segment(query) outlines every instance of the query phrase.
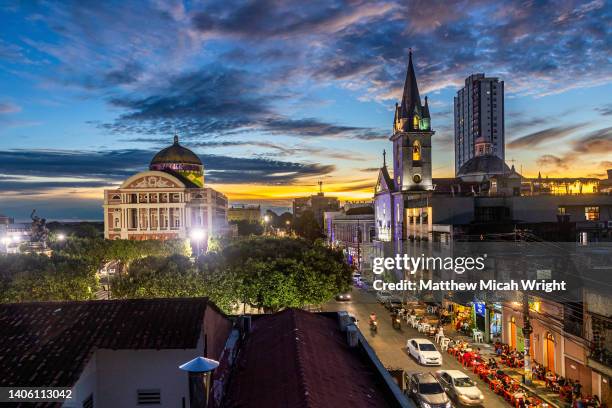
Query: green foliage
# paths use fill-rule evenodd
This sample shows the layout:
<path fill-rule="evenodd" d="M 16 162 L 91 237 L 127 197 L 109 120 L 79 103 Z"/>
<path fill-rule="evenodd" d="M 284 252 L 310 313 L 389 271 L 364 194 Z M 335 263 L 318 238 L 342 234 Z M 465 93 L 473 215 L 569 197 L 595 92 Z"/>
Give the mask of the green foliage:
<path fill-rule="evenodd" d="M 310 242 L 314 242 L 318 239 L 323 237 L 321 227 L 317 221 L 312 211 L 306 209 L 300 216 L 295 218 L 293 225 L 293 229 L 295 230 L 296 234 Z"/>
<path fill-rule="evenodd" d="M 188 241 L 179 239 L 162 241 L 156 240 L 146 240 L 142 241 L 128 240 L 105 240 L 101 238 L 82 238 L 71 236 L 66 241 L 53 243 L 51 247 L 55 253 L 71 258 L 80 259 L 90 263 L 92 266 L 99 267 L 104 261 L 120 261 L 122 264 L 127 265 L 137 259 L 152 256 L 165 257 L 175 255 L 191 256 L 191 250 Z"/>
<path fill-rule="evenodd" d="M 217 239 L 209 240 L 209 251 L 194 263 L 189 257 L 191 253 L 186 241 L 152 241 L 104 240 L 96 238 L 79 238 L 71 236 L 66 241 L 53 243 L 54 256 L 32 255 L 9 255 L 0 257 L 0 302 L 12 302 L 46 300 L 90 300 L 98 287 L 96 271 L 106 261 L 120 261 L 126 269 L 111 279 L 110 288 L 113 298 L 139 298 L 207 296 L 227 313 L 235 312 L 243 304 L 273 312 L 288 307 L 300 307 L 324 303 L 336 294 L 347 290 L 351 280 L 351 272 L 341 253 L 316 242 L 312 243 L 302 239 L 252 236 L 227 243 Z"/>
<path fill-rule="evenodd" d="M 262 235 L 264 231 L 263 225 L 259 222 L 250 222 L 247 220 L 241 220 L 237 221 L 232 221 L 231 223 L 237 225 L 238 234 L 239 236 Z"/>
<path fill-rule="evenodd" d="M 253 237 L 235 241 L 218 251 L 200 257 L 194 266 L 183 257 L 173 256 L 168 258 L 152 257 L 136 260 L 130 265 L 128 273 L 115 277 L 111 284 L 113 296 L 122 298 L 141 297 L 206 296 L 227 313 L 235 312 L 243 303 L 269 311 L 274 311 L 289 307 L 302 307 L 308 305 L 324 303 L 338 293 L 348 289 L 351 279 L 351 271 L 344 261 L 342 254 L 321 245 L 312 244 L 300 239 L 265 237 Z"/>
<path fill-rule="evenodd" d="M 135 260 L 151 256 L 165 258 L 176 256 L 190 256 L 191 250 L 186 240 L 153 241 L 105 240 L 101 238 L 81 238 L 73 235 L 64 241 L 56 241 L 51 244 L 53 256 L 16 254 L 0 256 L 0 302 L 11 302 L 57 300 L 79 300 L 92 299 L 99 284 L 95 273 L 105 261 L 115 260 L 126 266 Z M 160 282 L 159 287 L 167 287 L 167 282 Z"/>
<path fill-rule="evenodd" d="M 242 300 L 254 307 L 259 307 L 273 311 L 288 307 L 302 307 L 307 305 L 324 303 L 338 293 L 348 289 L 351 279 L 350 267 L 345 263 L 342 253 L 321 245 L 312 244 L 300 239 L 265 237 L 253 238 L 237 241 L 223 250 L 222 255 L 226 268 L 236 272 L 239 277 L 243 295 Z"/>
<path fill-rule="evenodd" d="M 94 269 L 86 262 L 82 260 L 55 255 L 51 257 L 40 255 L 8 255 L 0 257 L 0 302 L 44 301 L 61 300 L 83 300 L 92 299 L 94 292 L 98 285 Z"/>
<path fill-rule="evenodd" d="M 119 274 L 112 279 L 111 286 L 114 297 L 127 298 L 149 298 L 205 296 L 204 282 L 201 278 L 196 266 L 187 257 L 180 255 L 173 255 L 168 257 L 152 256 L 136 260 L 130 265 L 128 274 Z"/>

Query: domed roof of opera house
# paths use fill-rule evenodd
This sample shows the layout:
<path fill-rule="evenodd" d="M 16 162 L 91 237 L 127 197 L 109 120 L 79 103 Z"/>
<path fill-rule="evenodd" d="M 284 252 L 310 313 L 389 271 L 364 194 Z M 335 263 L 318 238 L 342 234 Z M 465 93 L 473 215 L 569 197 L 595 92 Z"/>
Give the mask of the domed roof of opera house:
<path fill-rule="evenodd" d="M 178 140 L 178 136 L 174 136 L 174 141 L 173 145 L 163 149 L 156 154 L 151 161 L 151 165 L 157 164 L 172 163 L 202 165 L 202 163 L 198 156 L 192 151 L 180 145 Z"/>
<path fill-rule="evenodd" d="M 469 175 L 483 175 L 506 174 L 511 172 L 511 171 L 507 164 L 500 158 L 494 155 L 482 155 L 474 157 L 463 164 L 460 168 L 457 174 L 458 177 Z"/>

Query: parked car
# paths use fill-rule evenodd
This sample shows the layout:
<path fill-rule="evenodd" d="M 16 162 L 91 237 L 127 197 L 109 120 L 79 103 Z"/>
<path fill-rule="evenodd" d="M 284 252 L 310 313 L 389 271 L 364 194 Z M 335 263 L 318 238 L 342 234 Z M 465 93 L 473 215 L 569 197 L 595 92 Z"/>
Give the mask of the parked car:
<path fill-rule="evenodd" d="M 336 300 L 339 301 L 350 301 L 352 298 L 351 290 L 347 292 L 341 293 L 336 295 Z"/>
<path fill-rule="evenodd" d="M 382 290 L 376 293 L 376 297 L 379 303 L 384 304 L 386 304 L 387 300 L 391 299 L 393 296 L 391 292 Z"/>
<path fill-rule="evenodd" d="M 390 296 L 385 303 L 385 306 L 388 310 L 399 309 L 402 307 L 402 300 L 394 296 Z"/>
<path fill-rule="evenodd" d="M 408 381 L 408 393 L 420 408 L 452 408 L 452 404 L 448 396 L 439 382 L 431 373 L 414 373 L 409 376 Z"/>
<path fill-rule="evenodd" d="M 410 355 L 414 357 L 417 361 L 419 363 L 423 365 L 429 365 L 438 366 L 442 365 L 442 356 L 435 346 L 430 340 L 422 338 L 416 338 L 407 340 L 407 349 Z"/>
<path fill-rule="evenodd" d="M 452 399 L 461 406 L 483 406 L 484 400 L 484 395 L 478 388 L 473 380 L 466 374 L 459 370 L 441 370 L 436 373 L 436 375 L 440 383 L 451 398 Z"/>
<path fill-rule="evenodd" d="M 355 271 L 352 275 L 353 282 L 356 283 L 360 283 L 362 277 L 360 273 L 356 272 Z"/>

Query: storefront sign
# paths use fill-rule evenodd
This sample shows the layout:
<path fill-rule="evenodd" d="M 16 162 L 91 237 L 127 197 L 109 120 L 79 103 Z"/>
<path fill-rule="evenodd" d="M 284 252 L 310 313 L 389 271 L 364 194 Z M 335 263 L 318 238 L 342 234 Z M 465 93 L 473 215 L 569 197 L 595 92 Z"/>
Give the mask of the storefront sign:
<path fill-rule="evenodd" d="M 486 310 L 485 303 L 483 302 L 474 302 L 474 308 L 476 315 L 485 316 Z"/>

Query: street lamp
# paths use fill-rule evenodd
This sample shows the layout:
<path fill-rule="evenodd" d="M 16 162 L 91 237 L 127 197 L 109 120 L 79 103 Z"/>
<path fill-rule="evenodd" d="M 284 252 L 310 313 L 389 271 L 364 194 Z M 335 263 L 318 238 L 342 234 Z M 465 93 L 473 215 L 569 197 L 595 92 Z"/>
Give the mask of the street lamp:
<path fill-rule="evenodd" d="M 189 378 L 189 387 L 190 407 L 195 408 L 207 408 L 210 391 L 211 373 L 220 365 L 217 361 L 199 356 L 179 366 L 179 369 L 188 372 Z"/>
<path fill-rule="evenodd" d="M 60 232 L 57 236 L 57 240 L 61 242 L 65 240 L 66 238 L 65 234 L 61 233 Z"/>
<path fill-rule="evenodd" d="M 266 214 L 265 216 L 264 214 L 264 233 L 267 234 L 268 229 L 268 225 L 270 221 L 270 216 Z"/>
<path fill-rule="evenodd" d="M 190 236 L 191 240 L 195 242 L 196 244 L 196 256 L 199 256 L 201 251 L 201 246 L 200 246 L 204 239 L 206 235 L 206 231 L 200 228 L 196 228 L 191 231 Z"/>

